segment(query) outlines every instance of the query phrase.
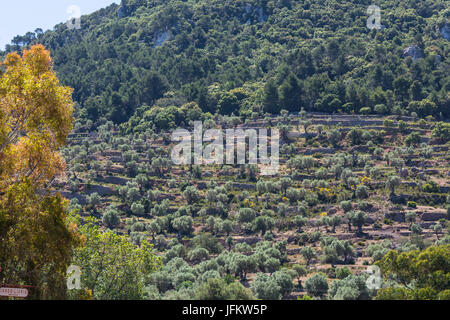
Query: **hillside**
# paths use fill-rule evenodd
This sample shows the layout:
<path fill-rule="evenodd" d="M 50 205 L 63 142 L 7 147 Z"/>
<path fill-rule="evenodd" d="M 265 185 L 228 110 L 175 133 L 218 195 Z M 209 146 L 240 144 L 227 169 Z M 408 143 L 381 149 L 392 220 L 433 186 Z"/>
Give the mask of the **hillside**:
<path fill-rule="evenodd" d="M 131 134 L 123 135 L 111 121 L 92 133 L 80 131 L 70 136 L 70 146 L 62 151 L 68 165 L 67 178 L 58 180 L 55 185 L 70 202 L 70 207 L 84 217 L 94 216 L 100 225 L 128 236 L 135 245 L 146 239 L 153 244 L 163 259 L 164 267 L 152 276 L 148 289 L 152 299 L 189 299 L 202 297 L 209 284 L 208 279 L 224 277 L 230 281 L 237 278 L 260 299 L 293 299 L 312 293 L 303 282 L 319 272 L 324 273 L 330 284 L 340 279 L 342 272 L 354 275 L 351 281 L 363 281 L 368 266 L 380 260 L 391 249 L 407 252 L 424 249 L 430 246 L 449 243 L 449 132 L 447 123 L 446 136 L 436 137 L 442 124 L 409 118 L 314 114 L 303 113 L 243 122 L 235 119 L 233 127 L 250 129 L 268 128 L 276 123 L 283 133 L 279 175 L 263 178 L 253 165 L 174 166 L 170 159 L 170 132 Z M 349 286 L 346 293 L 327 292 L 330 299 L 365 299 L 374 295 L 374 291 L 358 288 L 343 281 L 334 284 L 335 288 Z M 231 125 L 224 119 L 215 124 L 223 128 Z M 281 289 L 276 289 L 275 280 L 280 282 Z M 271 275 L 266 279 L 260 272 Z"/>
<path fill-rule="evenodd" d="M 449 117 L 449 87 L 448 2 L 443 0 L 411 1 L 380 1 L 376 3 L 381 9 L 381 30 L 367 28 L 369 1 L 332 1 L 256 0 L 242 1 L 194 0 L 187 1 L 127 0 L 121 6 L 113 5 L 82 18 L 81 30 L 69 30 L 65 24 L 56 25 L 53 31 L 33 33 L 16 37 L 8 50 L 18 50 L 38 41 L 51 50 L 57 72 L 63 83 L 74 88 L 74 100 L 79 103 L 78 115 L 80 119 L 96 121 L 102 117 L 117 123 L 125 122 L 142 106 L 147 109 L 155 104 L 161 107 L 172 106 L 179 108 L 189 102 L 196 102 L 204 112 L 250 116 L 252 112 L 277 113 L 282 109 L 297 112 L 303 106 L 307 111 L 361 113 L 400 114 L 414 112 L 421 116 Z M 278 90 L 278 97 L 266 96 L 273 86 Z M 164 95 L 172 98 L 168 101 L 158 102 Z"/>

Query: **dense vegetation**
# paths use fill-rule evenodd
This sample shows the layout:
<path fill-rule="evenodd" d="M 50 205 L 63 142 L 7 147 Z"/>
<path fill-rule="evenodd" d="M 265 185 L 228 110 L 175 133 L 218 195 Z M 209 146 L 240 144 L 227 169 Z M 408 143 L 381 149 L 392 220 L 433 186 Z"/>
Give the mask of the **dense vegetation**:
<path fill-rule="evenodd" d="M 65 271 L 72 258 L 72 250 L 80 241 L 75 231 L 66 225 L 65 216 L 68 202 L 60 196 L 50 194 L 49 182 L 54 176 L 63 173 L 64 163 L 58 149 L 65 144 L 67 135 L 72 129 L 72 121 L 73 103 L 70 88 L 61 86 L 51 67 L 50 53 L 41 46 L 35 46 L 20 56 L 16 53 L 10 54 L 0 66 L 5 69 L 0 74 L 0 262 L 1 268 L 0 283 L 27 283 L 39 288 L 32 293 L 32 298 L 60 298 L 65 297 L 64 278 Z"/>

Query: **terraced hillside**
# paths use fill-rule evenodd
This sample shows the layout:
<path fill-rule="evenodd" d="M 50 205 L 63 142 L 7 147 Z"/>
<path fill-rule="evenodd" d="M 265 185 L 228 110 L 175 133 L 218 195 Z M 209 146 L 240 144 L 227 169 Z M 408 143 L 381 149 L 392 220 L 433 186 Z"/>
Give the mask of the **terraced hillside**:
<path fill-rule="evenodd" d="M 366 269 L 391 249 L 406 251 L 424 248 L 431 244 L 449 243 L 449 211 L 447 207 L 450 201 L 449 142 L 449 123 L 396 116 L 387 117 L 354 115 L 307 113 L 292 114 L 283 112 L 281 116 L 256 117 L 241 124 L 239 118 L 217 116 L 204 127 L 256 129 L 275 127 L 281 131 L 280 156 L 281 168 L 277 176 L 260 176 L 256 165 L 230 165 L 175 166 L 169 158 L 173 145 L 170 132 L 126 134 L 111 122 L 103 123 L 95 132 L 79 125 L 70 138 L 69 146 L 62 152 L 68 164 L 67 178 L 53 182 L 64 196 L 71 199 L 70 206 L 84 217 L 94 216 L 102 228 L 109 228 L 120 234 L 129 234 L 135 244 L 147 238 L 163 258 L 164 267 L 152 276 L 148 289 L 153 298 L 193 298 L 200 287 L 211 278 L 237 279 L 252 290 L 256 297 L 292 299 L 312 293 L 305 280 L 322 271 L 330 283 L 350 270 L 355 275 L 365 274 Z M 260 289 L 287 277 L 293 281 L 269 292 Z M 328 291 L 329 298 L 337 298 L 335 291 Z"/>

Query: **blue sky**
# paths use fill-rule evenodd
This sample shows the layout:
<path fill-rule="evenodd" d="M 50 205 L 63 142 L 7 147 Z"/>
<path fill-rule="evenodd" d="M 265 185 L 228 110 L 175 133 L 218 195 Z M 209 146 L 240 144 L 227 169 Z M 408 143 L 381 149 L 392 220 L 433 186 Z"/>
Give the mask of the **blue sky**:
<path fill-rule="evenodd" d="M 9 43 L 17 35 L 23 35 L 27 32 L 40 28 L 45 31 L 53 28 L 56 24 L 68 21 L 71 15 L 66 11 L 72 4 L 79 7 L 82 15 L 91 13 L 99 9 L 114 3 L 120 4 L 120 0 L 7 0 L 2 0 L 0 4 L 0 49 L 4 49 L 4 46 Z"/>

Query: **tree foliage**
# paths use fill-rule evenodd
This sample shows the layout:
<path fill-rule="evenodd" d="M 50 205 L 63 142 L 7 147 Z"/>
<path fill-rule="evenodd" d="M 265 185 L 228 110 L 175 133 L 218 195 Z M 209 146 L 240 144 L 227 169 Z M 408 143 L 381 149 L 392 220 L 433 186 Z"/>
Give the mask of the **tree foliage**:
<path fill-rule="evenodd" d="M 381 260 L 376 263 L 381 269 L 382 273 L 385 278 L 394 280 L 400 286 L 380 289 L 377 295 L 377 299 L 437 299 L 438 297 L 445 296 L 450 284 L 450 245 L 448 245 L 431 246 L 422 251 L 416 250 L 401 252 L 394 250 L 389 251 Z"/>

